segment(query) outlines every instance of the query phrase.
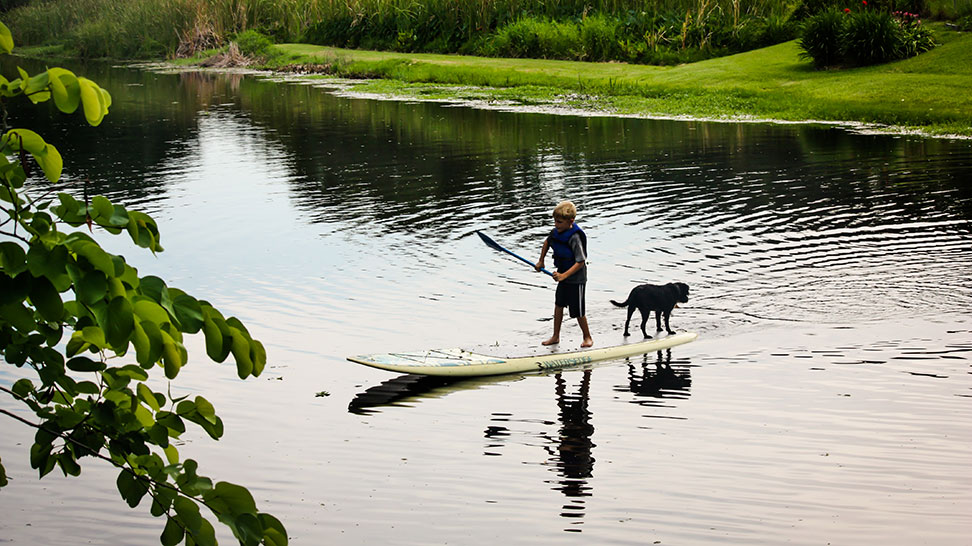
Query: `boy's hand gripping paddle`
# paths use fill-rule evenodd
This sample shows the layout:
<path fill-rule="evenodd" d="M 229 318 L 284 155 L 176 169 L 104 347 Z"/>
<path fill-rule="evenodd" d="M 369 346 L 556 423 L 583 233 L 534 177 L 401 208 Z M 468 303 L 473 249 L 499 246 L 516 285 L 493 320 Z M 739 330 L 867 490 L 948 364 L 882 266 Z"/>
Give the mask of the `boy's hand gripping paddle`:
<path fill-rule="evenodd" d="M 485 244 L 492 248 L 509 254 L 534 268 L 536 264 L 526 259 L 503 247 L 482 232 L 477 230 L 476 232 Z M 551 272 L 541 267 L 540 271 L 548 275 L 552 276 Z"/>

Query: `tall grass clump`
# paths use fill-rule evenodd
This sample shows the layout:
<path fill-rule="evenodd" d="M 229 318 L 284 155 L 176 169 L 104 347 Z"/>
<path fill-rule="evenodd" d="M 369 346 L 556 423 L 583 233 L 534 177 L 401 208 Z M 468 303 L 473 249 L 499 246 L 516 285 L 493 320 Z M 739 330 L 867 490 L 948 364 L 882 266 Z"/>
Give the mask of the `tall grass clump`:
<path fill-rule="evenodd" d="M 809 18 L 804 26 L 803 33 L 798 43 L 801 50 L 801 57 L 812 61 L 819 68 L 836 65 L 841 61 L 843 54 L 842 35 L 844 31 L 846 16 L 844 12 L 831 7 Z"/>

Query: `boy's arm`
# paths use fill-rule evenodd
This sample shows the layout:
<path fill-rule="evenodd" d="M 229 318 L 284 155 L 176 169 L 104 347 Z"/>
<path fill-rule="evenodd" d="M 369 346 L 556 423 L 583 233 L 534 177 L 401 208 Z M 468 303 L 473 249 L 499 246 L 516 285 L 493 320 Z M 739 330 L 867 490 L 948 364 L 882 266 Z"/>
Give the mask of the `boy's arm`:
<path fill-rule="evenodd" d="M 585 265 L 585 261 L 576 262 L 566 271 L 564 273 L 554 272 L 552 276 L 556 281 L 560 282 L 566 279 L 575 273 L 579 270 Z"/>
<path fill-rule="evenodd" d="M 540 270 L 544 268 L 544 259 L 549 247 L 549 238 L 544 240 L 544 241 L 538 262 L 535 265 L 535 270 L 539 272 Z"/>

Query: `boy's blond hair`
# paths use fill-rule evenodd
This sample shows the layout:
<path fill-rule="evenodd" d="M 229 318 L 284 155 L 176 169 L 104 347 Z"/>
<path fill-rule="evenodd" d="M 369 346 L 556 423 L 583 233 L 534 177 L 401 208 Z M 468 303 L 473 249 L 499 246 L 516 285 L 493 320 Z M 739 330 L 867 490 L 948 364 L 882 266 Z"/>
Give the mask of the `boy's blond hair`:
<path fill-rule="evenodd" d="M 577 213 L 575 205 L 570 201 L 563 201 L 556 206 L 553 211 L 553 217 L 573 221 L 576 217 L 576 213 Z"/>

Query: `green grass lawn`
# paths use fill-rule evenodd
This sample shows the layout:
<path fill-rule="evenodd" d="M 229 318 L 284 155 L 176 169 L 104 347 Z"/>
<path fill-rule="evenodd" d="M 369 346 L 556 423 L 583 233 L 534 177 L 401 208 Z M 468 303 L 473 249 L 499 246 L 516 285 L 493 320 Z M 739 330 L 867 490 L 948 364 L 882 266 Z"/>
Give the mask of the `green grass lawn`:
<path fill-rule="evenodd" d="M 385 78 L 366 85 L 370 91 L 429 98 L 463 98 L 464 94 L 536 104 L 560 102 L 569 95 L 568 104 L 622 114 L 728 119 L 811 120 L 881 124 L 920 130 L 929 134 L 958 134 L 972 136 L 972 34 L 941 31 L 941 46 L 918 57 L 877 66 L 836 70 L 814 70 L 810 62 L 800 59 L 796 41 L 749 52 L 675 67 L 524 59 L 509 59 L 337 49 L 303 44 L 286 44 L 275 46 L 287 63 L 331 63 L 339 76 Z M 441 86 L 477 86 L 491 90 L 445 89 Z"/>

